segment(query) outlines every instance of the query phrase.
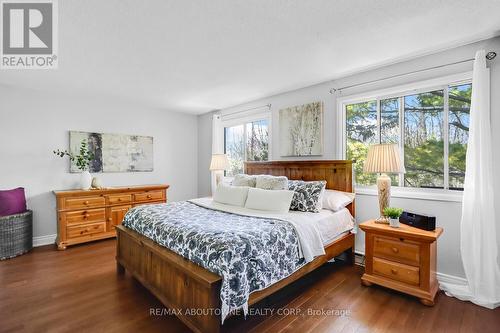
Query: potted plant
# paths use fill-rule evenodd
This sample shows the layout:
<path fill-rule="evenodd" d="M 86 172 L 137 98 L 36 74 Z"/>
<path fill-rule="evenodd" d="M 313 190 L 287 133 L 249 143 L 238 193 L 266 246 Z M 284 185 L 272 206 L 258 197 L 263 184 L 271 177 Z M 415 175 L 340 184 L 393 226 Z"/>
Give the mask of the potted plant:
<path fill-rule="evenodd" d="M 383 212 L 385 216 L 389 218 L 389 223 L 391 227 L 393 227 L 398 228 L 400 225 L 399 218 L 403 212 L 403 209 L 394 207 L 386 207 Z"/>
<path fill-rule="evenodd" d="M 94 158 L 94 154 L 88 149 L 86 141 L 82 139 L 80 146 L 79 153 L 75 154 L 66 150 L 62 151 L 58 149 L 53 151 L 54 154 L 62 158 L 68 156 L 71 162 L 76 161 L 76 165 L 78 169 L 82 172 L 81 174 L 80 185 L 83 190 L 87 190 L 91 188 L 92 181 L 92 177 L 89 171 L 89 166 L 91 162 Z"/>

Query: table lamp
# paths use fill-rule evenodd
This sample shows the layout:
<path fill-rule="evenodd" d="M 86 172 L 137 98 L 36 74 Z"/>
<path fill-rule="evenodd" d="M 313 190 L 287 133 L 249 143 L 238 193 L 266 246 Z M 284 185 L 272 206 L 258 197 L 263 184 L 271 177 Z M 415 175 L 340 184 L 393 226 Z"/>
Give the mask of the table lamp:
<path fill-rule="evenodd" d="M 387 173 L 401 173 L 405 172 L 404 166 L 401 162 L 398 146 L 395 144 L 376 144 L 369 147 L 367 158 L 364 164 L 364 172 L 371 173 L 380 173 L 377 179 L 378 195 L 379 201 L 380 217 L 384 216 L 383 210 L 390 205 L 390 196 L 391 180 Z"/>
<path fill-rule="evenodd" d="M 218 186 L 222 178 L 222 172 L 220 171 L 223 171 L 229 168 L 229 162 L 226 154 L 213 154 L 212 157 L 210 167 L 209 169 L 215 173 L 216 177 L 216 187 Z"/>

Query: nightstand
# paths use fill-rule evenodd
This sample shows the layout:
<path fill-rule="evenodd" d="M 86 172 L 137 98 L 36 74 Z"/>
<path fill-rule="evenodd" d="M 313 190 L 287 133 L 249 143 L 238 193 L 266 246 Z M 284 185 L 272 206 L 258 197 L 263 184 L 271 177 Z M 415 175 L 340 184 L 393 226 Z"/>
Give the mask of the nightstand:
<path fill-rule="evenodd" d="M 379 224 L 371 220 L 360 224 L 360 228 L 365 232 L 365 272 L 361 279 L 365 286 L 376 284 L 418 297 L 423 305 L 433 306 L 435 297 L 438 290 L 438 283 L 436 277 L 436 265 L 437 239 L 443 233 L 443 228 L 437 228 L 433 231 L 427 231 L 401 224 L 399 228 L 393 228 L 386 224 Z"/>

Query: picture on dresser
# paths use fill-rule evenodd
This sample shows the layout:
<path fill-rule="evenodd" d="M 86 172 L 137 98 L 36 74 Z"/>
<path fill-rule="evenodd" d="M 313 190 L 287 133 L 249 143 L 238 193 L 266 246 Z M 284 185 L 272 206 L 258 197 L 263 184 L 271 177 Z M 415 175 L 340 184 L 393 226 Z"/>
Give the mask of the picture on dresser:
<path fill-rule="evenodd" d="M 94 154 L 94 160 L 90 162 L 89 169 L 90 173 L 109 172 L 142 172 L 153 171 L 153 137 L 147 136 L 116 134 L 75 131 L 70 131 L 70 151 L 77 154 L 82 140 L 86 140 L 89 151 Z M 76 173 L 81 171 L 77 167 L 75 162 L 70 162 L 70 172 Z"/>
<path fill-rule="evenodd" d="M 281 156 L 313 156 L 322 155 L 323 151 L 323 102 L 315 102 L 287 108 L 279 110 L 279 143 Z"/>

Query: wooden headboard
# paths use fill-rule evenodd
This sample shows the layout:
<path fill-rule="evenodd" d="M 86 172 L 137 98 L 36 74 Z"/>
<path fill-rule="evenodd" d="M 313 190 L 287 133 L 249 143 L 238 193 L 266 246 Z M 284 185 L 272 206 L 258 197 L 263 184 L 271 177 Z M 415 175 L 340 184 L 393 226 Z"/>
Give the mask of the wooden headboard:
<path fill-rule="evenodd" d="M 306 161 L 281 161 L 259 162 L 245 162 L 245 173 L 250 175 L 265 174 L 280 176 L 285 176 L 289 179 L 294 180 L 314 181 L 315 180 L 327 180 L 326 188 L 329 189 L 347 192 L 353 192 L 352 169 L 352 160 L 308 160 Z M 354 202 L 347 207 L 354 217 L 355 206 L 354 208 Z"/>

